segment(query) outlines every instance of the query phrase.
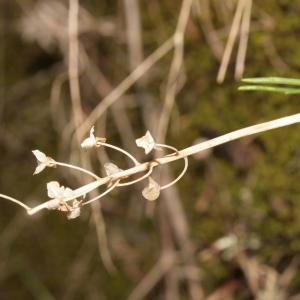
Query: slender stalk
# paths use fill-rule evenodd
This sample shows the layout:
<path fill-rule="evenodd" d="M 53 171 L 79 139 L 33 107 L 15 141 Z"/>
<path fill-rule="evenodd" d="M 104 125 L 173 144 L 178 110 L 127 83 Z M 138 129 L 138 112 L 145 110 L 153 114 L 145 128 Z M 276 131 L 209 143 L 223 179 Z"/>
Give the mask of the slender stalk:
<path fill-rule="evenodd" d="M 131 185 L 140 181 L 141 181 L 146 178 L 150 176 L 153 171 L 153 168 L 155 168 L 151 165 L 147 173 L 135 180 L 128 182 L 118 184 L 118 186 L 126 186 Z"/>
<path fill-rule="evenodd" d="M 134 163 L 136 165 L 140 164 L 135 157 L 128 152 L 123 149 L 113 145 L 106 143 L 98 141 L 97 144 L 100 145 L 111 148 L 122 153 L 131 159 Z"/>
<path fill-rule="evenodd" d="M 174 155 L 168 155 L 158 158 L 153 161 L 140 164 L 128 169 L 106 177 L 97 180 L 81 187 L 73 191 L 73 196 L 63 200 L 66 201 L 70 201 L 76 198 L 83 196 L 102 185 L 111 182 L 115 182 L 110 188 L 100 195 L 97 198 L 102 197 L 112 190 L 119 182 L 121 180 L 132 175 L 149 170 L 149 165 L 153 168 L 160 165 L 166 164 L 179 159 L 182 159 L 199 152 L 244 137 L 266 131 L 294 124 L 300 122 L 300 113 L 296 114 L 251 126 L 231 132 L 210 140 L 194 145 L 179 151 Z M 21 206 L 26 209 L 29 215 L 33 215 L 43 209 L 47 208 L 48 204 L 52 199 L 33 208 L 31 208 L 19 201 L 6 195 L 0 194 L 0 197 L 11 201 Z M 84 205 L 96 200 L 94 199 L 84 203 Z"/>
<path fill-rule="evenodd" d="M 183 0 L 182 3 L 178 20 L 174 34 L 174 50 L 173 57 L 168 75 L 166 91 L 164 102 L 160 116 L 158 121 L 157 132 L 157 139 L 164 142 L 170 120 L 172 109 L 174 105 L 175 100 L 178 88 L 178 84 L 180 80 L 180 73 L 182 69 L 183 65 L 184 51 L 184 40 L 185 34 L 191 11 L 193 0 Z"/>
<path fill-rule="evenodd" d="M 182 158 L 184 159 L 184 167 L 182 171 L 179 175 L 179 176 L 169 183 L 160 187 L 161 190 L 163 190 L 167 188 L 168 188 L 173 185 L 177 182 L 183 177 L 187 170 L 188 166 L 188 158 L 186 157 Z"/>
<path fill-rule="evenodd" d="M 119 181 L 118 179 L 112 186 L 105 191 L 99 195 L 86 202 L 85 202 L 81 205 L 84 206 L 93 202 L 101 198 L 107 194 L 111 191 L 118 185 Z"/>
<path fill-rule="evenodd" d="M 185 174 L 188 167 L 188 161 L 187 157 L 184 157 L 184 167 L 182 171 L 174 180 L 167 184 L 160 187 L 161 190 L 168 188 L 173 185 L 181 179 L 184 175 Z M 163 144 L 155 144 L 155 147 L 162 148 L 162 149 L 165 148 L 170 149 L 174 151 L 175 152 L 167 155 L 166 154 L 166 158 L 168 156 L 173 156 L 178 154 L 178 149 L 172 146 Z"/>
<path fill-rule="evenodd" d="M 98 104 L 92 112 L 81 125 L 77 130 L 80 137 L 83 137 L 91 126 L 91 124 L 94 124 L 101 115 L 115 102 L 139 79 L 154 65 L 171 50 L 174 46 L 174 41 L 173 36 L 167 40 L 158 48 L 151 54 L 128 75 L 121 83 Z"/>
<path fill-rule="evenodd" d="M 225 143 L 244 137 L 266 131 L 272 130 L 278 128 L 283 127 L 294 124 L 300 122 L 300 113 L 299 113 L 285 117 L 280 118 L 270 121 L 251 126 L 231 132 L 210 140 L 189 147 L 178 152 L 176 159 L 179 159 L 186 156 L 192 155 L 196 153 L 207 149 L 212 148 Z M 171 157 L 164 157 L 157 160 L 162 164 L 175 160 L 175 156 Z"/>
<path fill-rule="evenodd" d="M 75 128 L 78 128 L 82 122 L 82 114 L 81 99 L 79 81 L 79 53 L 78 30 L 79 4 L 79 0 L 69 0 L 69 5 L 68 28 L 68 45 L 69 49 L 68 70 L 70 90 Z M 78 142 L 80 140 L 77 135 Z"/>
<path fill-rule="evenodd" d="M 245 4 L 245 0 L 239 0 L 237 6 L 236 10 L 231 27 L 228 39 L 223 55 L 221 63 L 219 69 L 217 77 L 217 81 L 218 83 L 222 83 L 224 81 L 227 70 L 234 45 L 235 42 L 239 32 L 241 19 L 242 17 Z"/>
<path fill-rule="evenodd" d="M 155 146 L 156 150 L 158 148 L 161 150 L 165 149 L 169 149 L 174 151 L 175 152 L 169 155 L 173 155 L 177 153 L 178 153 L 178 149 L 177 149 L 174 147 L 169 145 L 156 143 Z"/>
<path fill-rule="evenodd" d="M 17 204 L 27 210 L 27 211 L 31 209 L 30 207 L 18 200 L 9 196 L 2 194 L 0 194 L 0 198 L 2 198 L 8 200 Z"/>
<path fill-rule="evenodd" d="M 55 164 L 61 166 L 77 170 L 87 174 L 91 176 L 95 179 L 97 180 L 101 178 L 92 172 L 80 167 L 65 163 L 55 161 Z"/>
<path fill-rule="evenodd" d="M 300 113 L 281 118 L 251 126 L 231 132 L 210 140 L 189 147 L 179 151 L 177 155 L 167 156 L 155 159 L 153 162 L 151 162 L 154 167 L 160 165 L 166 164 L 171 162 L 197 153 L 207 149 L 215 147 L 219 145 L 224 144 L 237 139 L 262 132 L 294 124 L 300 122 Z M 148 169 L 149 162 L 147 162 L 123 171 L 122 171 L 111 176 L 111 179 L 115 180 L 124 177 L 130 176 L 137 173 L 142 172 Z"/>
<path fill-rule="evenodd" d="M 241 23 L 240 36 L 240 40 L 237 57 L 236 62 L 235 75 L 235 79 L 241 79 L 244 72 L 245 65 L 245 61 L 247 49 L 249 35 L 251 16 L 252 4 L 252 0 L 248 0 L 245 4 Z"/>

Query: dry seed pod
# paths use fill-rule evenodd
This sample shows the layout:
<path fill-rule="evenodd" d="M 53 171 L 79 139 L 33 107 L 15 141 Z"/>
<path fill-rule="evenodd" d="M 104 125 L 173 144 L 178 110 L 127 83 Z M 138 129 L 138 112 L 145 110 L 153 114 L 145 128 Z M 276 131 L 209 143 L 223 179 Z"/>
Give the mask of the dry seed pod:
<path fill-rule="evenodd" d="M 142 194 L 144 198 L 150 201 L 154 201 L 155 200 L 159 197 L 160 193 L 160 185 L 154 180 L 150 177 L 149 178 L 149 183 L 147 187 L 143 189 Z"/>

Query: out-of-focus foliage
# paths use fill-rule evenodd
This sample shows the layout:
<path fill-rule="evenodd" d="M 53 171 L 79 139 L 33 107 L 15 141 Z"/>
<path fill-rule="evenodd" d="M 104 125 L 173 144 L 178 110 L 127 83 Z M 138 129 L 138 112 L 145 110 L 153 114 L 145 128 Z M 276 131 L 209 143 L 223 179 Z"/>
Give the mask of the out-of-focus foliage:
<path fill-rule="evenodd" d="M 237 299 L 263 299 L 274 292 L 279 299 L 286 299 L 300 292 L 300 274 L 298 270 L 300 243 L 300 138 L 299 129 L 296 125 L 220 146 L 202 160 L 191 158 L 189 170 L 182 181 L 177 184 L 195 248 L 196 267 L 200 270 L 206 296 L 223 287 Z M 99 256 L 96 230 L 90 219 L 90 212 L 86 209 L 80 218 L 70 221 L 59 215 L 47 211 L 31 218 L 9 203 L 1 202 L 0 233 L 0 299 L 125 299 L 159 259 L 162 247 L 162 231 L 167 230 L 159 220 L 161 204 L 146 204 L 141 194 L 142 189 L 129 187 L 115 192 L 101 202 L 110 249 L 117 271 L 109 275 Z M 30 150 L 38 148 L 52 157 L 69 160 L 69 145 L 64 144 L 69 127 L 60 125 L 72 115 L 67 73 L 68 49 L 68 1 L 10 1 L 1 1 L 0 112 L 0 148 L 1 192 L 14 196 L 30 204 L 40 203 L 47 198 L 46 182 L 59 178 L 61 183 L 76 186 L 75 176 L 60 169 L 49 169 L 34 177 L 35 160 Z M 299 98 L 294 95 L 237 91 L 238 84 L 233 79 L 234 62 L 230 64 L 225 83 L 220 85 L 215 82 L 220 61 L 214 56 L 201 20 L 193 9 L 186 33 L 182 87 L 177 97 L 167 138 L 168 142 L 180 149 L 190 145 L 198 138 L 211 138 L 233 130 L 263 121 L 295 113 L 299 110 Z M 84 112 L 87 116 L 110 89 L 114 87 L 130 73 L 123 1 L 80 1 L 80 41 L 90 62 L 88 70 L 98 69 L 105 79 L 93 83 L 86 69 L 81 70 L 80 81 Z M 244 77 L 279 76 L 299 78 L 300 63 L 299 20 L 300 5 L 298 1 L 267 0 L 254 2 L 252 21 Z M 149 102 L 161 110 L 171 57 L 170 52 L 150 70 L 122 99 L 136 139 L 145 132 L 141 107 Z M 176 0 L 148 1 L 139 1 L 144 56 L 149 55 L 174 33 L 181 2 Z M 222 44 L 225 44 L 233 16 L 236 1 L 210 1 L 211 19 Z M 108 110 L 105 123 L 102 118 L 97 125 L 100 129 L 106 128 L 105 136 L 115 144 L 122 145 L 123 141 L 113 118 L 113 113 Z M 164 299 L 168 283 L 163 276 L 151 290 L 147 299 Z M 184 272 L 179 263 L 173 271 L 178 278 L 179 299 L 188 299 L 186 283 L 181 278 Z M 227 236 L 236 238 L 223 248 L 216 241 Z M 120 168 L 125 168 L 126 164 L 112 152 L 111 156 Z M 180 172 L 181 165 L 175 164 L 171 171 Z M 134 140 L 126 142 L 135 146 Z M 103 94 L 100 98 L 98 88 Z"/>

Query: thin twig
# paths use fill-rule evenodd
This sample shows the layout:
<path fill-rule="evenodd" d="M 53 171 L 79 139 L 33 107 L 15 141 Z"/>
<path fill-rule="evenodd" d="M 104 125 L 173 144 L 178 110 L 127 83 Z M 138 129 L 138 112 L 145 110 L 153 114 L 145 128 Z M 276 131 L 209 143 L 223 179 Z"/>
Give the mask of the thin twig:
<path fill-rule="evenodd" d="M 114 184 L 102 193 L 99 195 L 83 203 L 82 206 L 84 206 L 93 202 L 103 197 L 111 191 L 118 185 L 119 181 L 118 179 Z"/>
<path fill-rule="evenodd" d="M 135 180 L 128 182 L 118 184 L 118 186 L 126 186 L 131 185 L 140 181 L 141 181 L 146 178 L 150 176 L 153 171 L 153 168 L 155 168 L 151 165 L 147 173 L 140 177 Z"/>
<path fill-rule="evenodd" d="M 238 80 L 242 78 L 244 70 L 245 64 L 246 53 L 247 49 L 248 41 L 250 26 L 251 14 L 252 4 L 252 0 L 247 0 L 243 13 L 243 15 L 241 23 L 240 40 L 237 57 L 236 64 L 235 75 L 235 79 Z"/>
<path fill-rule="evenodd" d="M 78 135 L 82 138 L 86 134 L 90 128 L 104 112 L 128 90 L 133 84 L 147 72 L 150 68 L 173 48 L 174 43 L 173 38 L 170 38 L 166 41 L 157 49 L 150 55 L 129 75 L 108 95 L 96 106 L 92 112 L 81 125 L 77 130 Z"/>
<path fill-rule="evenodd" d="M 122 153 L 131 159 L 135 165 L 136 165 L 140 164 L 136 158 L 128 152 L 123 149 L 118 147 L 105 142 L 106 143 L 102 142 L 98 142 L 98 144 L 103 146 L 111 148 Z"/>
<path fill-rule="evenodd" d="M 171 182 L 160 187 L 161 190 L 168 188 L 173 185 L 177 182 L 183 177 L 187 170 L 188 166 L 188 158 L 186 157 L 184 157 L 184 167 L 181 173 L 173 180 Z M 174 151 L 174 153 L 166 155 L 167 156 L 179 155 L 178 154 L 178 149 L 175 148 L 175 147 L 163 144 L 159 144 L 157 143 L 156 142 L 155 147 L 162 148 L 162 149 L 165 148 L 170 149 Z"/>
<path fill-rule="evenodd" d="M 193 2 L 193 0 L 183 0 L 176 29 L 174 35 L 174 54 L 169 73 L 164 104 L 162 110 L 158 124 L 157 131 L 157 140 L 164 141 L 168 126 L 177 91 L 177 87 L 179 77 L 183 62 L 184 50 L 184 36 L 188 22 Z"/>
<path fill-rule="evenodd" d="M 64 163 L 55 161 L 55 163 L 56 165 L 65 167 L 69 168 L 74 169 L 87 174 L 91 176 L 95 179 L 97 180 L 101 178 L 92 172 L 80 167 L 69 164 Z"/>
<path fill-rule="evenodd" d="M 79 7 L 78 0 L 69 0 L 69 22 L 68 26 L 69 40 L 69 66 L 68 73 L 69 71 L 70 90 L 73 112 L 73 116 L 75 124 L 75 129 L 81 124 L 82 120 L 82 116 L 81 99 L 79 81 L 79 58 L 78 29 L 78 19 Z"/>
<path fill-rule="evenodd" d="M 124 101 L 122 98 L 113 105 L 111 109 L 115 125 L 119 132 L 122 142 L 126 149 L 127 149 L 136 156 L 136 152 L 134 147 L 132 145 L 131 141 L 134 140 L 134 136 L 133 129 L 126 110 L 125 97 L 123 97 Z M 96 64 L 88 55 L 82 44 L 80 48 L 80 56 L 84 62 L 85 68 L 85 72 L 91 83 L 101 98 L 106 97 L 113 89 L 111 85 L 107 79 L 102 72 L 98 68 Z M 103 115 L 101 121 L 104 122 Z M 74 145 L 75 147 L 78 145 Z"/>
<path fill-rule="evenodd" d="M 128 49 L 130 68 L 131 70 L 135 68 L 139 65 L 143 58 L 142 42 L 141 31 L 141 24 L 140 17 L 139 0 L 124 0 L 125 16 L 126 26 L 127 42 L 129 50 Z"/>
<path fill-rule="evenodd" d="M 237 38 L 241 20 L 246 0 L 239 0 L 232 24 L 228 39 L 222 59 L 218 73 L 217 77 L 217 81 L 218 83 L 222 83 L 224 81 L 229 62 L 233 48 L 235 41 Z"/>
<path fill-rule="evenodd" d="M 0 194 L 0 198 L 2 198 L 10 201 L 13 202 L 26 209 L 27 211 L 31 209 L 30 207 L 26 205 L 22 202 L 16 199 L 6 195 L 2 194 Z"/>
<path fill-rule="evenodd" d="M 78 0 L 70 0 L 69 3 L 69 71 L 70 91 L 72 104 L 74 125 L 75 131 L 75 139 L 79 144 L 81 139 L 77 130 L 81 125 L 83 121 L 83 112 L 81 104 L 81 99 L 79 77 L 79 52 L 78 29 L 79 5 Z M 101 255 L 104 265 L 109 267 L 108 271 L 113 271 L 113 266 L 111 256 L 108 248 L 107 247 L 107 238 L 105 230 L 98 230 L 100 219 L 97 223 L 94 217 L 94 221 L 97 232 L 99 247 L 102 245 L 103 248 L 99 248 L 99 251 L 105 251 L 106 255 Z M 83 157 L 82 153 L 80 153 L 79 156 L 80 161 L 83 167 L 86 168 L 90 165 L 90 157 Z M 106 228 L 104 224 L 104 219 L 102 218 L 102 227 Z M 93 216 L 97 213 L 94 211 Z M 94 207 L 91 209 L 96 210 Z M 83 180 L 81 177 L 79 180 Z M 101 213 L 100 217 L 102 217 Z"/>
<path fill-rule="evenodd" d="M 161 190 L 163 190 L 167 188 L 168 188 L 173 185 L 177 182 L 183 177 L 187 170 L 188 166 L 188 158 L 186 157 L 182 158 L 184 159 L 184 167 L 180 174 L 175 179 L 169 183 L 160 187 Z"/>
<path fill-rule="evenodd" d="M 149 164 L 154 167 L 161 165 L 167 164 L 173 161 L 184 158 L 197 153 L 240 138 L 278 128 L 294 124 L 300 122 L 300 113 L 296 114 L 251 126 L 234 131 L 201 143 L 189 147 L 182 150 L 178 151 L 177 155 L 167 156 L 157 158 L 153 161 L 140 164 L 126 170 L 123 170 L 117 173 L 97 180 L 81 187 L 73 191 L 73 196 L 63 200 L 65 201 L 70 201 L 80 197 L 94 190 L 100 186 L 110 182 L 115 182 L 122 179 L 145 171 L 149 169 Z M 49 201 L 43 203 L 33 208 L 29 208 L 18 200 L 5 195 L 0 194 L 1 197 L 12 201 L 26 208 L 29 215 L 33 215 L 43 209 L 47 208 Z"/>

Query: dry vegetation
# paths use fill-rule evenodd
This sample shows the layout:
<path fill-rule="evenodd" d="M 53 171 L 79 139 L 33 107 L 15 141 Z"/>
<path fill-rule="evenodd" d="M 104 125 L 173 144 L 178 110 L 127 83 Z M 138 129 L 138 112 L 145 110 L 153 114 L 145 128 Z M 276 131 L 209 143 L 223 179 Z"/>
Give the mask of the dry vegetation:
<path fill-rule="evenodd" d="M 297 103 L 288 103 L 284 96 L 238 94 L 234 80 L 242 79 L 244 72 L 252 76 L 275 74 L 295 75 L 300 66 L 295 47 L 300 5 L 283 1 L 220 0 L 144 1 L 131 0 L 113 1 L 44 0 L 32 1 L 5 1 L 0 4 L 2 41 L 1 46 L 1 164 L 2 176 L 0 188 L 2 194 L 0 230 L 1 281 L 0 299 L 167 299 L 216 300 L 220 299 L 293 300 L 300 298 L 299 275 L 299 204 L 299 136 L 296 126 L 252 137 L 254 134 L 300 122 Z M 40 176 L 30 177 L 34 169 L 30 151 L 39 148 L 33 152 L 38 161 L 37 173 L 48 167 Z M 146 157 L 134 142 L 149 129 L 155 139 L 138 140 L 137 145 L 146 148 Z M 189 169 L 181 183 L 177 182 L 187 170 L 187 156 L 191 156 Z M 27 210 L 27 214 L 3 199 L 15 202 Z M 50 200 L 46 203 L 45 185 L 47 181 Z M 179 165 L 170 162 L 184 160 L 184 169 Z M 52 180 L 58 180 L 61 185 L 72 187 L 73 191 L 60 186 Z M 40 211 L 49 207 L 61 213 Z M 292 35 L 288 41 L 281 39 L 288 34 Z M 73 222 L 61 217 L 66 213 Z M 280 24 L 286 13 L 289 19 Z M 148 155 L 148 146 L 155 152 Z"/>

